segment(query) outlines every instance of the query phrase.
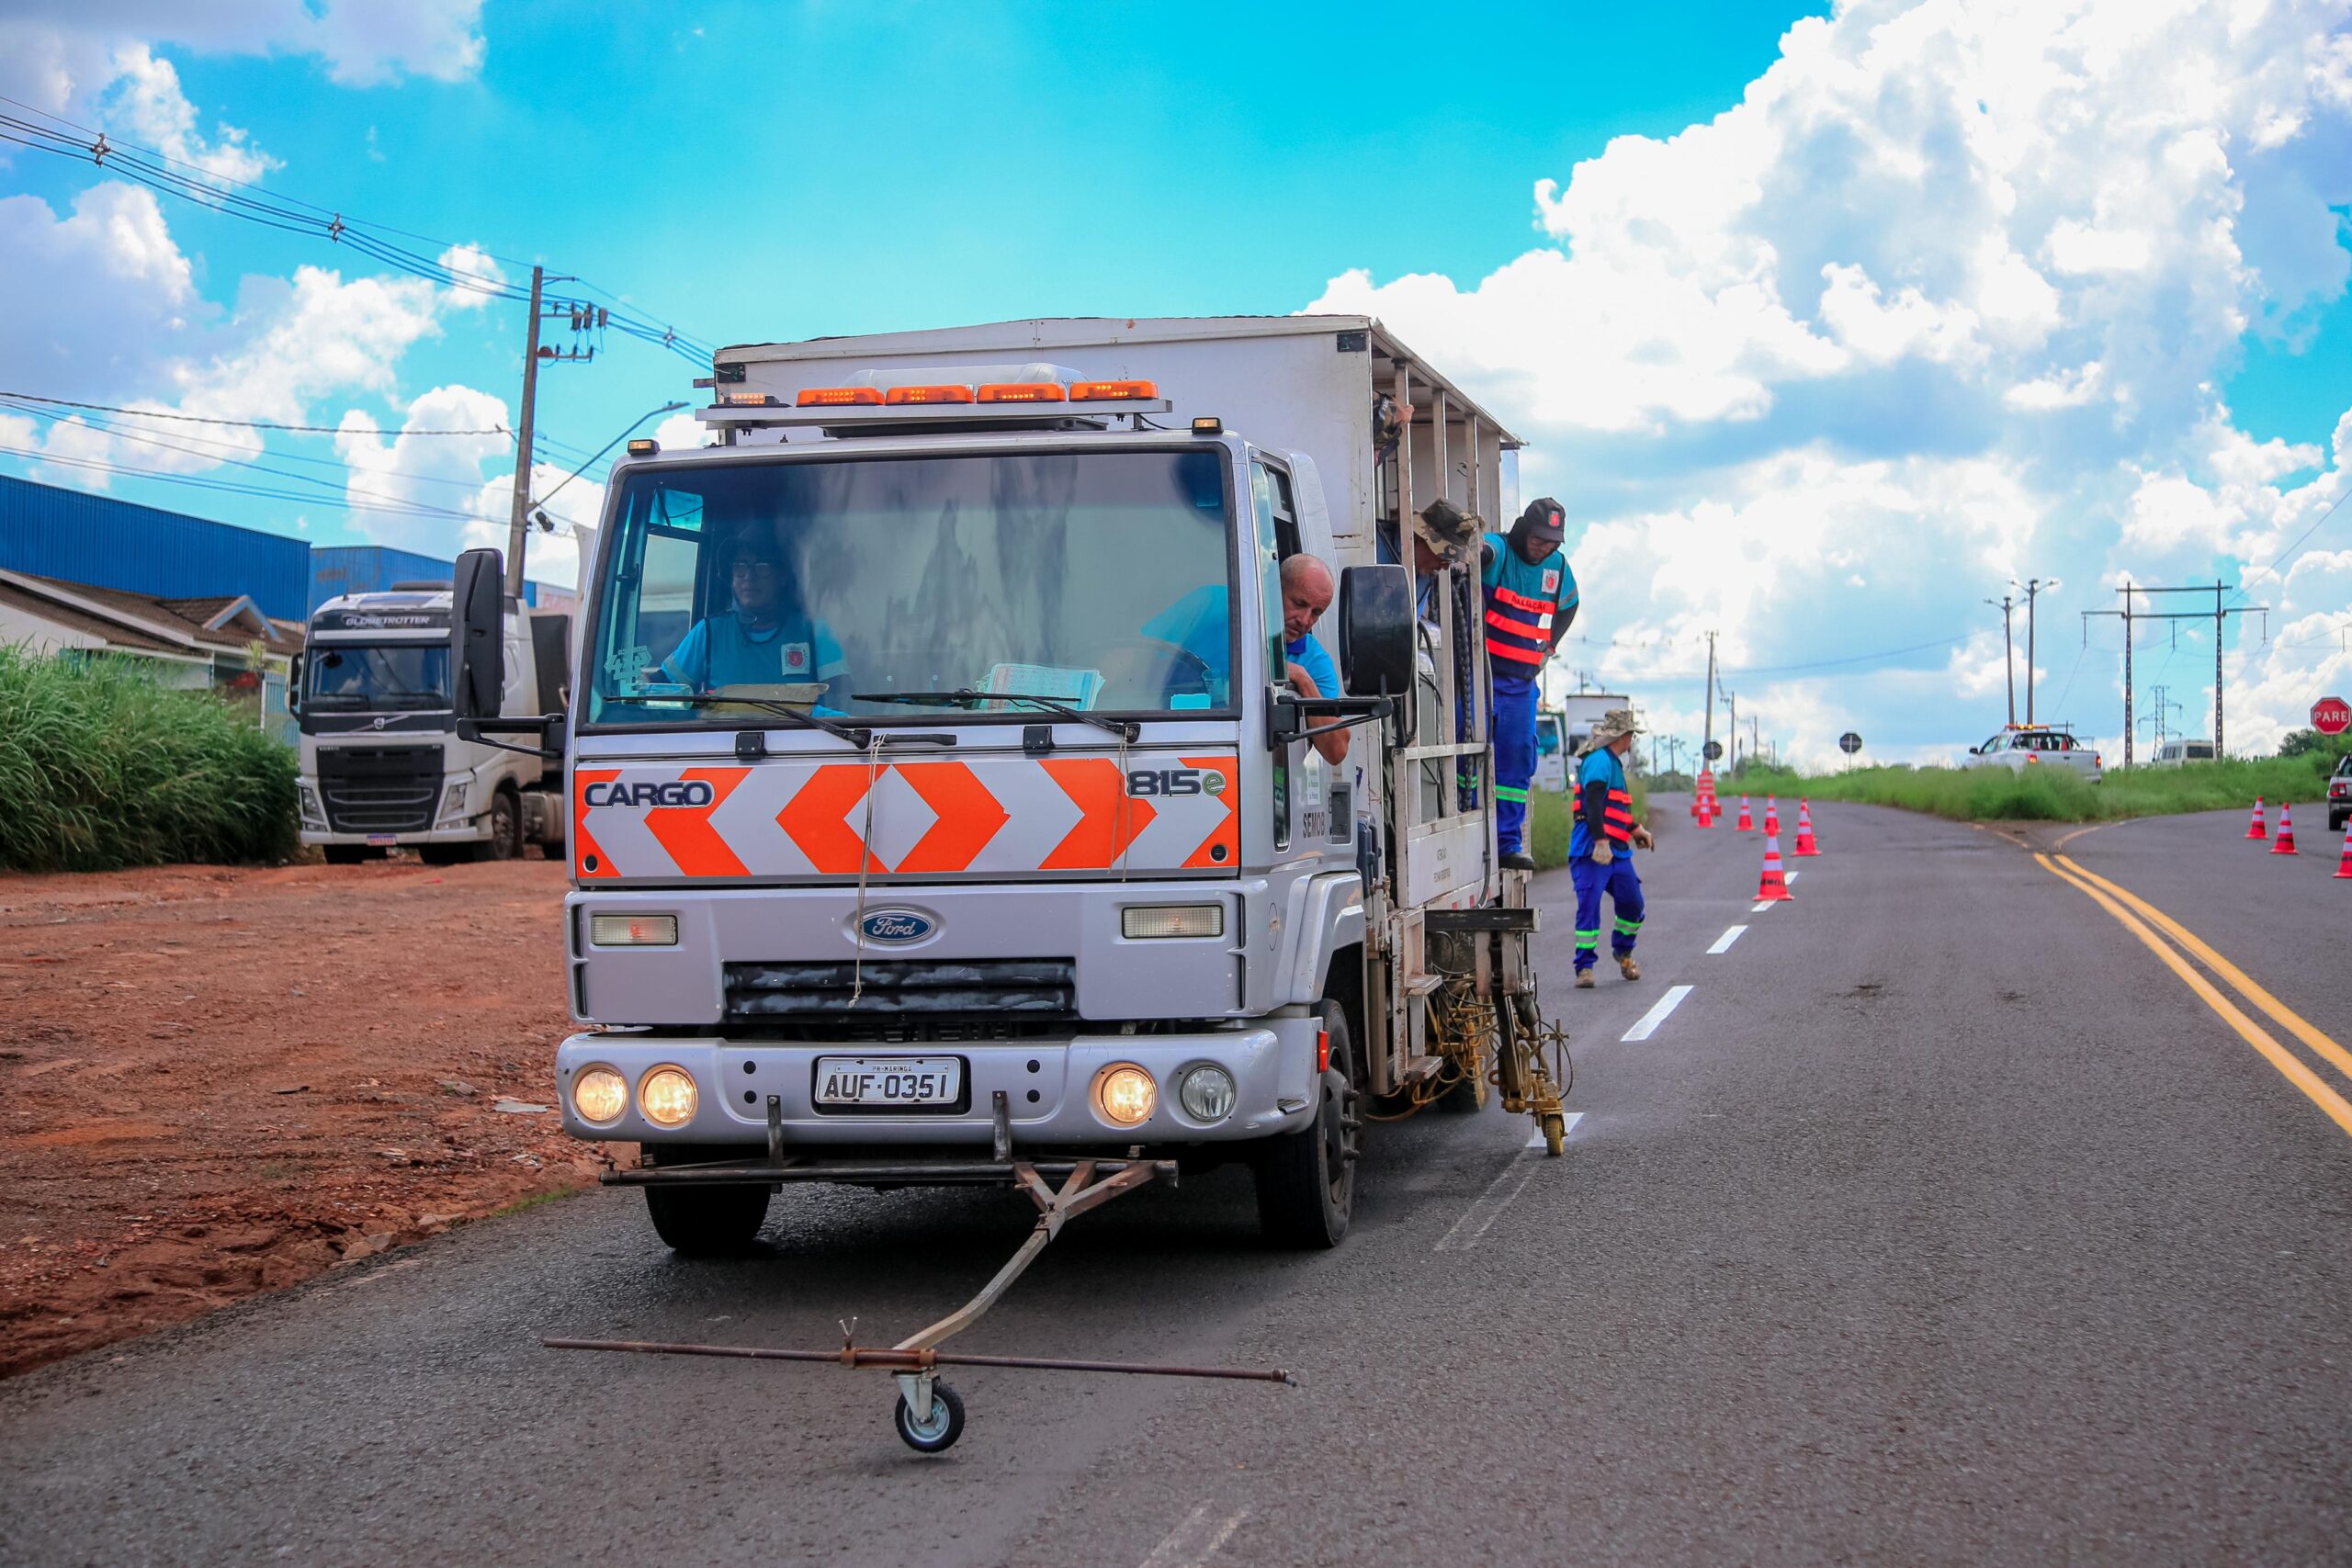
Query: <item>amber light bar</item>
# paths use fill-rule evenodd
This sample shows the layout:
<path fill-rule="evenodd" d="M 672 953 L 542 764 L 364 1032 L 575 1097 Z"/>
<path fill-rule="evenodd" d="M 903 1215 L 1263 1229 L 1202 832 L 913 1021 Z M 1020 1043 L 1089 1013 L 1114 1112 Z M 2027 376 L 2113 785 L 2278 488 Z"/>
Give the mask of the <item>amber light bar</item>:
<path fill-rule="evenodd" d="M 1156 383 L 1148 380 L 1092 380 L 1073 383 L 1069 389 L 1069 399 L 1072 401 L 1156 400 L 1159 395 Z"/>
<path fill-rule="evenodd" d="M 1056 383 L 989 383 L 978 386 L 976 400 L 980 403 L 1021 403 L 1066 401 L 1068 397 L 1063 387 Z"/>
<path fill-rule="evenodd" d="M 797 394 L 797 406 L 804 407 L 853 406 L 856 405 L 879 406 L 885 401 L 881 389 L 868 386 L 802 389 Z"/>
<path fill-rule="evenodd" d="M 956 404 L 971 404 L 974 400 L 974 390 L 971 386 L 949 384 L 900 386 L 888 389 L 884 400 L 888 405 Z"/>

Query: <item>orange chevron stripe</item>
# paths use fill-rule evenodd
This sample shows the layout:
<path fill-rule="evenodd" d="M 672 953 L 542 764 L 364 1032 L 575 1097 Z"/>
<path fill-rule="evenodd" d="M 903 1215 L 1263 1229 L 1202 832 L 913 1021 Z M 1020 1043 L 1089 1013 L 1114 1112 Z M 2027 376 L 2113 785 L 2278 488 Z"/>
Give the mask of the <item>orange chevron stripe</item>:
<path fill-rule="evenodd" d="M 1182 864 L 1185 868 L 1236 868 L 1239 862 L 1238 811 L 1238 759 L 1231 755 L 1197 757 L 1183 757 L 1179 760 L 1186 766 L 1215 773 L 1224 780 L 1224 789 L 1218 797 L 1226 807 L 1225 816 Z M 1216 858 L 1213 852 L 1220 846 L 1226 851 L 1222 858 Z"/>
<path fill-rule="evenodd" d="M 1148 801 L 1127 796 L 1125 780 L 1115 761 L 1108 758 L 1040 760 L 1038 764 L 1084 813 L 1080 820 L 1042 862 L 1039 870 L 1107 870 L 1158 815 Z"/>
<path fill-rule="evenodd" d="M 571 833 L 574 876 L 583 881 L 616 877 L 619 874 L 585 826 L 590 810 L 585 801 L 585 792 L 590 784 L 613 781 L 619 777 L 621 770 L 616 769 L 574 770 Z M 587 869 L 587 863 L 593 857 L 597 863 L 595 870 Z"/>
<path fill-rule="evenodd" d="M 958 761 L 895 764 L 897 773 L 937 815 L 937 819 L 896 867 L 899 874 L 965 871 L 1010 819 L 1010 815 L 967 765 Z"/>
<path fill-rule="evenodd" d="M 777 824 L 808 859 L 816 871 L 827 874 L 855 874 L 859 870 L 862 857 L 868 871 L 888 871 L 865 849 L 859 832 L 845 821 L 846 814 L 865 796 L 869 767 L 864 763 L 831 763 L 819 766 L 776 815 Z"/>
<path fill-rule="evenodd" d="M 655 807 L 646 814 L 646 828 L 669 854 L 682 874 L 699 877 L 748 877 L 748 869 L 710 822 L 709 818 L 751 772 L 750 767 L 706 767 L 686 769 L 681 775 L 681 782 L 705 782 L 712 785 L 712 799 L 707 806 Z"/>

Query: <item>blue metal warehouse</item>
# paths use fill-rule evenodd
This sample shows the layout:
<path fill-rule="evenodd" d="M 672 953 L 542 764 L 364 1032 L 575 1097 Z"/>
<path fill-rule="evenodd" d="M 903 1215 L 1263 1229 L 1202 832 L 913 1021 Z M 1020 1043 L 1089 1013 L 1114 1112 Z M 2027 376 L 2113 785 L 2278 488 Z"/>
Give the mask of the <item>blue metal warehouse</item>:
<path fill-rule="evenodd" d="M 311 547 L 296 538 L 240 527 L 110 498 L 0 475 L 0 568 L 168 600 L 248 594 L 268 617 L 300 622 L 323 601 L 339 593 L 381 590 L 400 581 L 449 581 L 451 561 L 381 546 Z M 526 584 L 526 602 L 537 604 L 537 585 Z"/>

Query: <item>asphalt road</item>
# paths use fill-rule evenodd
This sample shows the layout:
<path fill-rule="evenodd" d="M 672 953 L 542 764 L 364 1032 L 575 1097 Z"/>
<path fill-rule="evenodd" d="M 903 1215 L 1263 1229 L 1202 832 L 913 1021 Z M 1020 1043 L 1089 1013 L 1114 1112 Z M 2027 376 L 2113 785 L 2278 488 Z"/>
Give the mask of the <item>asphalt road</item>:
<path fill-rule="evenodd" d="M 1652 897 L 1641 981 L 1569 991 L 1566 878 L 1546 877 L 1545 1002 L 1570 1023 L 1577 1065 L 1566 1157 L 1531 1155 L 1525 1120 L 1429 1116 L 1376 1130 L 1348 1245 L 1311 1258 L 1265 1251 L 1238 1173 L 1140 1193 L 1080 1220 L 964 1345 L 975 1350 L 1285 1365 L 1300 1389 L 998 1371 L 957 1374 L 972 1424 L 949 1455 L 917 1459 L 889 1431 L 888 1379 L 829 1367 L 567 1354 L 538 1348 L 543 1333 L 826 1347 L 853 1313 L 866 1341 L 909 1331 L 975 1289 L 1027 1229 L 1025 1206 L 1001 1194 L 786 1192 L 773 1209 L 765 1255 L 720 1264 L 672 1261 L 627 1192 L 601 1192 L 474 1226 L 173 1331 L 0 1383 L 0 1561 L 20 1563 L 565 1562 L 627 1555 L 668 1562 L 1039 1564 L 1881 1562 L 2330 1562 L 2352 1551 L 2352 1139 L 2107 911 L 1998 834 L 1869 807 L 1825 807 L 1792 904 L 1753 913 L 1758 840 L 1677 826 L 1642 866 Z M 2338 1039 L 2352 884 L 2332 882 L 2333 856 L 2265 860 L 2220 817 L 2100 829 L 2063 852 L 2168 911 Z M 1675 986 L 1691 987 L 1643 1040 L 1622 1037 Z"/>

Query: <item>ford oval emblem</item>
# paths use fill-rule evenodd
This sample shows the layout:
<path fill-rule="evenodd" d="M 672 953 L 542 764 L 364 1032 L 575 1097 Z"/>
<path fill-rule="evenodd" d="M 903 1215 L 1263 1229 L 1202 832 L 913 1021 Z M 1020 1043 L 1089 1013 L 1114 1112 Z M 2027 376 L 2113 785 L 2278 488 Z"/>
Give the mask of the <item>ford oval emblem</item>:
<path fill-rule="evenodd" d="M 858 929 L 865 942 L 888 945 L 907 944 L 919 942 L 932 935 L 938 926 L 931 917 L 910 909 L 882 909 L 868 911 L 858 923 Z"/>

